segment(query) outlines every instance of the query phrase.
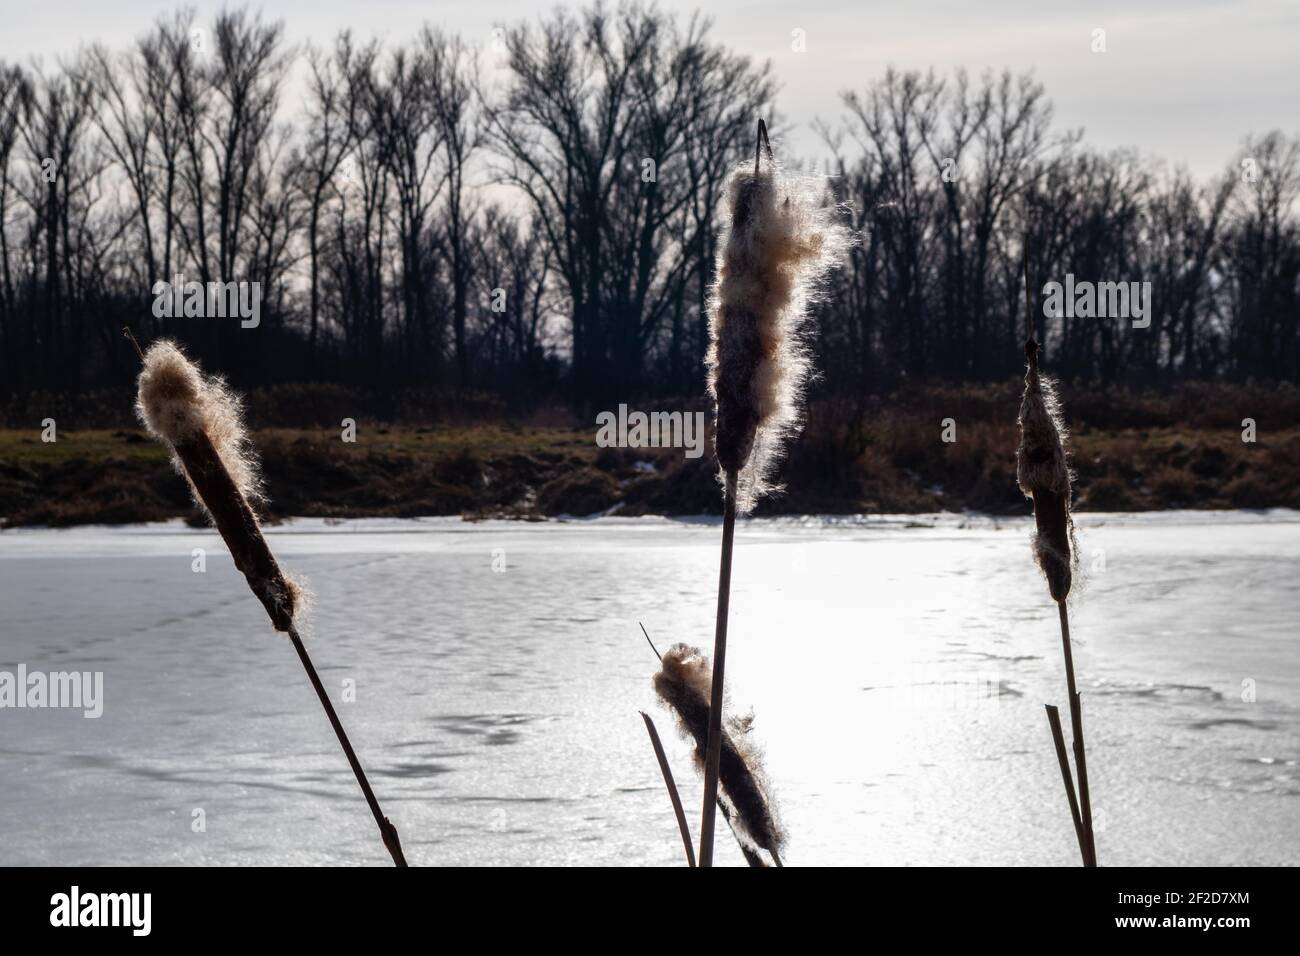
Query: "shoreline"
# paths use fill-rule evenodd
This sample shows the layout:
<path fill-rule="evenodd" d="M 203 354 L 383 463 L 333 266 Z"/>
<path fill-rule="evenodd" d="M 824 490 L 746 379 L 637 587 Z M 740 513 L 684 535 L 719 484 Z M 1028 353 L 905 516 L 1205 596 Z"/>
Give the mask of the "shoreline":
<path fill-rule="evenodd" d="M 656 529 L 666 527 L 713 529 L 721 527 L 722 517 L 708 514 L 678 515 L 601 513 L 588 515 L 556 515 L 531 519 L 433 515 L 401 517 L 325 517 L 302 515 L 284 516 L 262 528 L 267 535 L 396 534 L 467 530 L 476 527 L 499 530 L 541 527 Z M 754 530 L 809 531 L 993 530 L 1031 526 L 1033 515 L 1004 515 L 973 511 L 960 512 L 944 511 L 924 513 L 805 514 L 745 516 L 737 522 Z M 1076 515 L 1076 525 L 1082 528 L 1119 527 L 1158 524 L 1165 526 L 1283 524 L 1300 523 L 1300 509 L 1288 507 L 1254 509 L 1170 509 L 1135 512 L 1087 512 Z M 110 524 L 91 522 L 73 525 L 14 525 L 0 528 L 0 538 L 46 533 L 100 532 L 148 535 L 216 533 L 212 526 L 192 524 L 182 517 L 161 520 Z"/>
<path fill-rule="evenodd" d="M 446 426 L 360 424 L 355 442 L 345 442 L 336 429 L 267 427 L 252 434 L 269 500 L 262 509 L 268 525 L 293 517 L 343 519 L 449 516 L 469 520 L 507 519 L 533 521 L 564 516 L 606 515 L 684 517 L 720 514 L 722 502 L 711 455 L 688 459 L 680 448 L 598 448 L 593 430 L 568 427 L 527 427 L 501 423 Z M 1015 423 L 971 423 L 951 445 L 912 415 L 882 418 L 856 433 L 833 421 L 813 420 L 780 470 L 790 492 L 764 502 L 755 516 L 979 514 L 1028 518 L 1032 509 L 1015 484 Z M 1300 426 L 1262 433 L 1257 443 L 1242 443 L 1238 429 L 1173 424 L 1162 428 L 1077 428 L 1072 438 L 1077 514 L 1300 508 Z M 38 430 L 0 430 L 0 527 L 116 525 L 179 519 L 204 524 L 165 448 L 137 429 L 64 430 L 55 442 L 43 443 Z"/>

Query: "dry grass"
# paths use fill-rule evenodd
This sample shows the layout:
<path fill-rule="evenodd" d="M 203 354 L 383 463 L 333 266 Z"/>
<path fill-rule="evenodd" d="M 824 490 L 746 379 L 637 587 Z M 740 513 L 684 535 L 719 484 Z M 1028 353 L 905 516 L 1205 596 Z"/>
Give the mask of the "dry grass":
<path fill-rule="evenodd" d="M 270 515 L 358 516 L 582 514 L 606 509 L 612 493 L 626 514 L 718 514 L 721 510 L 713 463 L 707 455 L 691 462 L 672 449 L 601 449 L 594 447 L 594 427 L 481 425 L 387 425 L 362 419 L 355 444 L 341 443 L 339 428 L 264 428 L 254 432 L 271 494 Z M 1025 515 L 1030 512 L 1014 483 L 1015 424 L 1006 414 L 1016 403 L 1014 392 L 998 387 L 920 390 L 856 409 L 842 403 L 818 402 L 779 476 L 789 492 L 761 503 L 759 513 L 917 513 L 942 509 Z M 1286 390 L 1262 394 L 1227 386 L 1158 399 L 1116 394 L 1104 405 L 1081 389 L 1066 390 L 1066 409 L 1071 430 L 1077 511 L 1143 511 L 1174 507 L 1202 509 L 1300 507 L 1300 415 L 1287 419 L 1293 403 Z M 183 481 L 162 467 L 167 453 L 137 429 L 59 430 L 59 442 L 43 444 L 36 428 L 0 431 L 0 519 L 12 524 L 64 525 L 159 520 L 192 514 Z M 1259 427 L 1257 444 L 1241 443 L 1239 422 L 1253 403 Z M 957 418 L 957 443 L 939 442 L 942 418 Z M 1195 393 L 1209 408 L 1184 409 Z M 1080 404 L 1102 419 L 1101 424 L 1081 416 Z M 1138 427 L 1128 424 L 1143 414 L 1152 418 Z M 593 468 L 611 481 L 579 471 Z"/>

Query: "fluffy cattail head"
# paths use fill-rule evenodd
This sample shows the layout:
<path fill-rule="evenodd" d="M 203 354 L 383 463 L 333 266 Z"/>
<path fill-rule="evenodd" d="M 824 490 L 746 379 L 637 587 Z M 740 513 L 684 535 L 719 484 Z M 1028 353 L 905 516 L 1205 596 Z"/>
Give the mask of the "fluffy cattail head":
<path fill-rule="evenodd" d="M 822 275 L 842 258 L 849 243 L 849 232 L 836 222 L 836 210 L 823 202 L 825 185 L 814 179 L 786 176 L 770 162 L 757 172 L 749 164 L 734 171 L 728 182 L 715 279 L 710 301 L 710 346 L 707 360 L 709 392 L 715 403 L 715 449 L 723 475 L 737 479 L 737 512 L 746 513 L 767 490 L 785 438 L 798 427 L 801 396 L 810 368 L 804 337 L 805 311 Z"/>
<path fill-rule="evenodd" d="M 1021 436 L 1017 454 L 1017 480 L 1022 493 L 1033 500 L 1036 525 L 1034 545 L 1036 559 L 1047 580 L 1052 598 L 1058 602 L 1066 600 L 1071 587 L 1074 560 L 1073 529 L 1070 508 L 1072 479 L 1065 448 L 1066 435 L 1054 382 L 1038 372 L 1036 342 L 1026 347 L 1029 356 L 1019 420 Z"/>
<path fill-rule="evenodd" d="M 268 613 L 276 630 L 289 630 L 301 598 L 301 588 L 282 573 L 268 547 L 249 501 L 260 498 L 256 467 L 242 423 L 240 402 L 217 377 L 206 377 L 172 342 L 158 341 L 145 353 L 138 385 L 137 412 L 150 432 L 170 446 L 177 469 L 187 478 L 197 503 L 204 508 L 228 547 L 235 563 Z"/>
<path fill-rule="evenodd" d="M 775 814 L 759 753 L 750 737 L 752 717 L 724 719 L 719 776 L 724 815 L 750 859 L 752 848 L 765 849 L 777 860 L 785 842 L 786 835 Z M 677 717 L 679 728 L 695 744 L 694 755 L 697 767 L 702 767 L 707 746 L 712 670 L 709 659 L 698 649 L 680 643 L 672 646 L 662 655 L 662 665 L 653 682 L 656 693 Z"/>
<path fill-rule="evenodd" d="M 240 493 L 249 501 L 260 501 L 262 494 L 256 460 L 242 422 L 242 401 L 216 376 L 205 376 L 172 341 L 158 340 L 146 352 L 138 382 L 137 413 L 151 434 L 173 446 L 193 441 L 198 434 L 206 435 Z M 207 504 L 192 486 L 197 504 L 206 510 Z"/>

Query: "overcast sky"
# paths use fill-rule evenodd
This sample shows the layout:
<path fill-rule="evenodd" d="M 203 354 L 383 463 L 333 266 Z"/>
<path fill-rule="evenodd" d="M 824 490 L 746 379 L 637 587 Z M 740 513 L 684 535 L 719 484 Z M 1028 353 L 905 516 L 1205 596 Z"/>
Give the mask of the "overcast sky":
<path fill-rule="evenodd" d="M 1088 143 L 1103 148 L 1130 146 L 1186 166 L 1203 177 L 1225 166 L 1245 134 L 1275 128 L 1300 132 L 1300 55 L 1300 0 L 1106 0 L 1090 3 L 1047 0 L 908 0 L 888 5 L 861 0 L 661 0 L 661 8 L 686 12 L 701 7 L 713 18 L 715 39 L 758 60 L 771 59 L 782 87 L 778 106 L 793 126 L 786 148 L 807 157 L 820 152 L 808 121 L 840 117 L 839 91 L 862 88 L 887 67 L 1035 70 L 1055 105 L 1057 128 L 1084 127 Z M 284 22 L 289 42 L 323 41 L 343 27 L 396 42 L 410 36 L 424 20 L 487 42 L 494 25 L 534 16 L 549 5 L 511 0 L 269 0 L 251 5 Z M 0 60 L 50 59 L 97 40 L 119 49 L 180 3 L 166 0 L 5 0 Z M 1107 52 L 1091 53 L 1092 33 L 1104 28 Z M 792 30 L 805 30 L 806 53 L 792 51 Z M 205 20 L 223 3 L 193 3 Z M 297 108 L 299 93 L 291 86 L 287 106 Z"/>

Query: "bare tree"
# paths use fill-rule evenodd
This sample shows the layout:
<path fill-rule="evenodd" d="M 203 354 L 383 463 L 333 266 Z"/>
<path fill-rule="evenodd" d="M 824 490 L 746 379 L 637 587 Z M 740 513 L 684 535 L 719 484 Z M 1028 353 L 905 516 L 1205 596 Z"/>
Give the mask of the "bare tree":
<path fill-rule="evenodd" d="M 93 88 L 81 64 L 66 64 L 52 72 L 35 72 L 31 95 L 21 132 L 31 166 L 26 198 L 44 241 L 44 284 L 41 310 L 43 322 L 40 338 L 47 376 L 65 386 L 78 387 L 81 368 L 83 319 L 77 301 L 82 290 L 74 267 L 73 226 L 88 210 L 88 190 L 101 171 L 86 139 L 95 105 Z M 33 262 L 40 253 L 33 247 Z"/>
<path fill-rule="evenodd" d="M 546 386 L 547 343 L 550 321 L 556 313 L 550 286 L 551 252 L 541 231 L 521 217 L 495 204 L 484 209 L 480 226 L 474 230 L 474 253 L 479 265 L 475 273 L 478 287 L 475 300 L 485 304 L 479 335 L 488 368 L 487 381 L 513 403 L 520 403 L 536 390 Z"/>
<path fill-rule="evenodd" d="M 466 338 L 467 300 L 473 269 L 470 259 L 470 231 L 476 203 L 466 184 L 467 171 L 481 141 L 481 118 L 476 106 L 475 93 L 480 84 L 477 55 L 459 37 L 426 27 L 420 35 L 420 48 L 426 73 L 428 100 L 441 145 L 446 194 L 442 218 L 442 241 L 449 255 L 450 278 L 452 289 L 452 334 L 458 385 L 469 383 L 469 357 Z"/>
<path fill-rule="evenodd" d="M 533 209 L 533 222 L 544 229 L 569 301 L 574 394 L 580 402 L 608 402 L 615 388 L 636 389 L 644 366 L 643 353 L 676 303 L 683 299 L 682 283 L 700 259 L 680 221 L 692 215 L 691 199 L 709 163 L 696 151 L 691 164 L 684 160 L 690 140 L 684 122 L 691 115 L 709 116 L 707 91 L 722 84 L 740 97 L 732 106 L 750 125 L 766 104 L 771 91 L 760 72 L 748 83 L 736 75 L 737 61 L 709 47 L 706 22 L 693 19 L 683 34 L 675 19 L 654 9 L 628 3 L 611 14 L 600 3 L 574 15 L 561 11 L 537 26 L 525 24 L 504 31 L 511 79 L 503 95 L 491 97 L 485 109 L 486 139 L 502 160 L 495 166 L 499 178 L 521 190 Z M 703 228 L 695 205 L 695 232 Z"/>
<path fill-rule="evenodd" d="M 348 95 L 349 89 L 346 79 L 354 68 L 355 51 L 351 35 L 345 32 L 338 37 L 330 54 L 309 46 L 306 55 L 309 71 L 304 147 L 296 166 L 298 172 L 297 181 L 307 204 L 307 236 L 309 271 L 309 294 L 308 341 L 310 373 L 316 375 L 319 343 L 320 301 L 321 223 L 326 204 L 334 195 L 336 177 L 341 164 L 353 146 L 352 135 L 357 126 L 358 99 Z"/>
<path fill-rule="evenodd" d="M 11 177 L 21 122 L 31 98 L 29 82 L 21 68 L 0 63 L 0 350 L 5 355 L 6 379 L 16 391 L 21 391 L 24 373 L 19 357 L 24 351 L 18 328 L 18 312 L 9 239 L 12 200 L 15 195 Z"/>

